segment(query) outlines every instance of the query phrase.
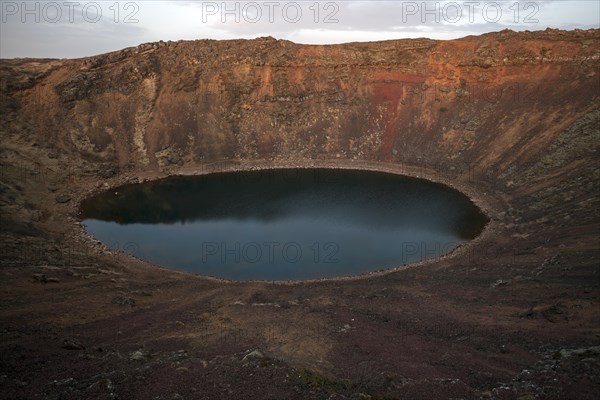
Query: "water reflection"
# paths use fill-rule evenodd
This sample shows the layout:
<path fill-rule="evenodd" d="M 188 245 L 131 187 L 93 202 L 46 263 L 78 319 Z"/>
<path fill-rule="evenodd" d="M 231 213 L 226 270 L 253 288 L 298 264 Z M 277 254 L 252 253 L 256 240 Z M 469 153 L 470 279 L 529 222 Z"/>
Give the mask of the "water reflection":
<path fill-rule="evenodd" d="M 136 242 L 139 257 L 166 267 L 233 279 L 302 279 L 351 275 L 399 265 L 445 254 L 461 243 L 476 236 L 487 222 L 486 218 L 465 196 L 446 187 L 421 180 L 388 174 L 362 171 L 315 169 L 292 169 L 220 174 L 197 177 L 179 177 L 148 183 L 122 187 L 87 200 L 82 205 L 82 216 L 89 232 L 111 247 L 119 248 L 119 243 Z"/>

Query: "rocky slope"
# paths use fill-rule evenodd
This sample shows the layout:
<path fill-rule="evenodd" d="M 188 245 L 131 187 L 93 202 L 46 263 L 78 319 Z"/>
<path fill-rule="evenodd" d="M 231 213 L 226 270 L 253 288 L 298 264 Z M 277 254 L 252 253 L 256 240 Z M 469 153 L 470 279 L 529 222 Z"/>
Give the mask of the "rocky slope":
<path fill-rule="evenodd" d="M 405 40 L 310 47 L 273 39 L 152 43 L 90 58 L 70 60 L 2 60 L 0 66 L 2 269 L 0 314 L 3 356 L 0 380 L 7 398 L 134 398 L 251 398 L 389 398 L 481 398 L 592 398 L 600 384 L 597 343 L 600 336 L 599 255 L 600 30 L 501 32 L 451 41 Z M 260 167 L 311 165 L 376 169 L 419 176 L 453 185 L 470 195 L 493 219 L 483 238 L 456 255 L 392 273 L 351 280 L 278 285 L 266 283 L 225 283 L 154 268 L 123 253 L 112 253 L 85 236 L 76 221 L 77 203 L 91 192 L 125 183 L 171 175 Z"/>

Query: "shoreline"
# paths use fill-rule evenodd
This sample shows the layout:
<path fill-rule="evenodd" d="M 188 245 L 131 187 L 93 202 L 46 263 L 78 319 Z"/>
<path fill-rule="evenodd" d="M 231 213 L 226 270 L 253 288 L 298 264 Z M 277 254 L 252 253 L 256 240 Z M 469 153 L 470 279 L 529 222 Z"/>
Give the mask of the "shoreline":
<path fill-rule="evenodd" d="M 491 207 L 489 202 L 484 197 L 474 195 L 475 189 L 463 181 L 457 184 L 446 179 L 438 179 L 439 172 L 435 171 L 430 171 L 401 164 L 395 165 L 389 163 L 371 162 L 370 163 L 342 160 L 314 160 L 304 163 L 276 163 L 264 160 L 240 161 L 235 167 L 208 170 L 208 166 L 215 163 L 190 166 L 166 173 L 157 173 L 146 175 L 141 179 L 135 176 L 126 178 L 125 182 L 119 179 L 111 185 L 99 188 L 97 185 L 75 201 L 67 217 L 76 220 L 75 226 L 90 249 L 95 249 L 99 241 L 86 231 L 79 220 L 80 206 L 83 201 L 100 193 L 113 190 L 126 185 L 139 184 L 180 176 L 200 176 L 214 174 L 266 170 L 289 169 L 321 169 L 365 171 L 385 173 L 419 179 L 445 186 L 464 195 L 488 218 L 488 222 L 476 237 L 457 246 L 449 252 L 443 255 L 393 267 L 363 273 L 357 275 L 296 280 L 237 280 L 197 274 L 161 266 L 138 258 L 121 251 L 116 256 L 134 259 L 144 264 L 148 267 L 177 272 L 198 278 L 227 284 L 240 283 L 265 283 L 273 285 L 296 285 L 329 282 L 337 282 L 365 280 L 384 276 L 411 268 L 415 268 L 437 263 L 443 261 L 453 260 L 471 252 L 475 251 L 487 241 L 492 239 L 499 229 L 497 215 L 501 211 Z M 101 243 L 101 252 L 115 255 L 115 251 Z"/>

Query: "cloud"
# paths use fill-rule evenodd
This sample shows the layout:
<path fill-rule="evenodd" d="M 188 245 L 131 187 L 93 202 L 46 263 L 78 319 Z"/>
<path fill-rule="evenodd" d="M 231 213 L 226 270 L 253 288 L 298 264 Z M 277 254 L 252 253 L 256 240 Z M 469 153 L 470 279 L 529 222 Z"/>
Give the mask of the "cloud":
<path fill-rule="evenodd" d="M 136 45 L 143 41 L 148 31 L 146 27 L 138 23 L 123 21 L 127 14 L 123 14 L 123 10 L 117 15 L 110 10 L 111 3 L 105 2 L 94 2 L 82 3 L 78 6 L 70 6 L 68 2 L 50 2 L 60 6 L 58 14 L 55 8 L 32 7 L 27 9 L 22 8 L 22 3 L 2 1 L 0 5 L 2 12 L 0 31 L 0 57 L 4 58 L 19 57 L 60 58 L 81 57 L 111 51 L 130 46 Z M 7 4 L 16 4 L 18 8 L 16 14 L 7 14 Z M 95 4 L 86 8 L 82 4 L 91 4 Z"/>
<path fill-rule="evenodd" d="M 78 0 L 78 7 L 67 6 L 68 2 L 60 0 L 52 2 L 27 2 L 2 0 L 0 10 L 2 14 L 0 29 L 0 57 L 78 57 L 116 50 L 150 41 L 209 38 L 214 39 L 250 38 L 269 35 L 302 43 L 334 43 L 420 37 L 448 39 L 505 29 L 522 30 L 537 30 L 549 27 L 567 29 L 600 27 L 600 4 L 596 1 L 539 0 L 535 1 L 387 1 L 383 0 L 365 1 L 270 1 L 94 1 Z M 59 19 L 56 7 L 47 4 L 59 5 Z"/>

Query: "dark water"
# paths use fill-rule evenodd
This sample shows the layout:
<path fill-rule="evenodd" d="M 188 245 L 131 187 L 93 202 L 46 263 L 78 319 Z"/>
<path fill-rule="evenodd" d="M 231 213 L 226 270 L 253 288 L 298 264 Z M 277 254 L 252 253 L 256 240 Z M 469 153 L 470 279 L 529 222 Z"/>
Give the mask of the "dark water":
<path fill-rule="evenodd" d="M 209 175 L 196 177 L 176 177 L 149 183 L 125 186 L 86 200 L 82 205 L 82 219 L 89 232 L 108 246 L 162 266 L 195 273 L 237 280 L 263 279 L 272 280 L 292 280 L 353 275 L 397 266 L 448 253 L 459 244 L 478 235 L 488 220 L 463 194 L 444 186 L 417 179 L 376 172 L 318 169 L 287 169 Z"/>

